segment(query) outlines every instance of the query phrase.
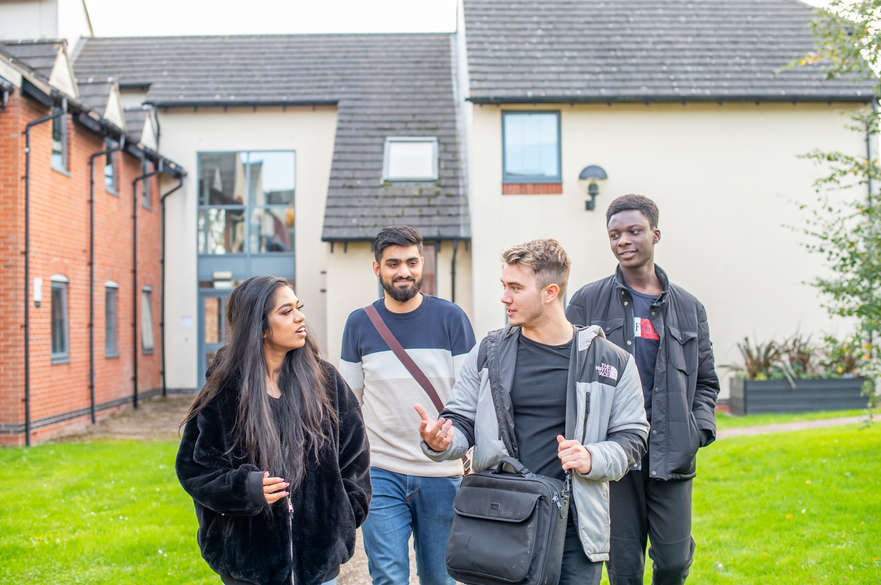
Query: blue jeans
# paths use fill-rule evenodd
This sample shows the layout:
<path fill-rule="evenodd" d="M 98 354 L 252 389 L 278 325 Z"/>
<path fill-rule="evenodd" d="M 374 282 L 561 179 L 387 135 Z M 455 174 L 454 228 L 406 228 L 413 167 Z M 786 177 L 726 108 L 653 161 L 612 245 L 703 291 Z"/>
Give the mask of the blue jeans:
<path fill-rule="evenodd" d="M 365 551 L 368 557 L 368 567 L 374 585 L 406 585 L 409 581 L 409 538 L 413 533 L 418 575 L 421 585 L 454 585 L 455 581 L 446 573 L 445 554 L 453 513 L 453 500 L 462 477 L 422 477 L 397 473 L 371 466 L 371 480 L 373 493 L 368 516 L 362 528 Z"/>

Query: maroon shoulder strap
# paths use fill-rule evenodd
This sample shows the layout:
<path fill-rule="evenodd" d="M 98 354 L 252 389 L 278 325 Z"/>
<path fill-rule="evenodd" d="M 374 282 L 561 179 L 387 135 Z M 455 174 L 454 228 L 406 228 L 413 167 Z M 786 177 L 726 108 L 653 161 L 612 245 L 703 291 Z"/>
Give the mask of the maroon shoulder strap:
<path fill-rule="evenodd" d="M 407 370 L 426 392 L 439 413 L 443 410 L 444 405 L 435 389 L 427 377 L 407 353 L 381 317 L 375 307 L 371 304 L 364 307 L 365 312 L 379 334 Z"/>

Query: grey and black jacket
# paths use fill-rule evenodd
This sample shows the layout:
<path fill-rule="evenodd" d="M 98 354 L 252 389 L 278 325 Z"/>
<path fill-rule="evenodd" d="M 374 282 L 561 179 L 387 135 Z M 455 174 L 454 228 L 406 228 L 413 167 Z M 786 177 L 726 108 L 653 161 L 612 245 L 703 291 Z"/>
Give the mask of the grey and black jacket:
<path fill-rule="evenodd" d="M 656 265 L 655 271 L 662 284 L 663 292 L 651 307 L 650 321 L 660 337 L 651 400 L 651 431 L 648 447 L 649 478 L 662 480 L 689 479 L 695 476 L 697 450 L 715 440 L 716 429 L 714 409 L 719 390 L 705 308 L 693 295 L 670 282 L 665 272 Z M 634 348 L 633 309 L 632 296 L 626 286 L 619 266 L 614 275 L 584 286 L 573 295 L 566 312 L 567 317 L 574 325 L 594 325 L 601 326 L 610 342 L 632 353 Z"/>
<path fill-rule="evenodd" d="M 620 479 L 645 453 L 648 428 L 639 378 L 634 358 L 605 339 L 600 327 L 576 328 L 569 369 L 566 405 L 565 437 L 579 441 L 591 452 L 592 468 L 588 474 L 573 473 L 573 498 L 579 536 L 586 555 L 594 562 L 608 560 L 609 542 L 609 481 Z M 457 431 L 450 446 L 443 452 L 432 451 L 423 441 L 422 448 L 428 457 L 437 461 L 461 457 L 470 446 L 474 446 L 472 465 L 475 472 L 494 467 L 502 457 L 512 455 L 506 448 L 501 433 L 513 432 L 514 425 L 510 394 L 513 385 L 520 327 L 508 327 L 491 333 L 467 355 L 453 389 L 453 395 L 440 416 L 451 419 Z M 490 384 L 490 369 L 499 374 L 496 383 Z M 491 359 L 497 360 L 497 367 L 489 368 Z"/>

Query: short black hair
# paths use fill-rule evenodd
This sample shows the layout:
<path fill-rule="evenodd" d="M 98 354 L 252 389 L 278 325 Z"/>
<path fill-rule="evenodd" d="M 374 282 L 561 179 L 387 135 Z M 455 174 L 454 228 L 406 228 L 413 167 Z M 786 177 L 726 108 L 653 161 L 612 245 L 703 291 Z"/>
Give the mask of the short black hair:
<path fill-rule="evenodd" d="M 606 220 L 608 224 L 612 216 L 620 212 L 634 210 L 641 212 L 648 220 L 652 229 L 657 228 L 659 217 L 659 211 L 657 206 L 654 201 L 644 195 L 634 194 L 627 194 L 618 197 L 611 202 L 606 213 Z"/>
<path fill-rule="evenodd" d="M 415 245 L 418 249 L 419 255 L 422 256 L 423 246 L 423 241 L 422 237 L 414 227 L 405 225 L 385 227 L 378 233 L 371 246 L 376 261 L 380 262 L 384 249 L 390 246 L 402 246 L 407 247 Z"/>

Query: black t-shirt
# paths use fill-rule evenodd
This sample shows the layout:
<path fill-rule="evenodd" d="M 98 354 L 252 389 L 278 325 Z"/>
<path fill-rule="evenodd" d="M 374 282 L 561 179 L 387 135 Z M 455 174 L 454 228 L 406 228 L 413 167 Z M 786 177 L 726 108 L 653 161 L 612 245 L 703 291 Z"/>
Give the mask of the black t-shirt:
<path fill-rule="evenodd" d="M 572 342 L 559 346 L 546 345 L 528 339 L 521 334 L 519 338 L 514 381 L 511 392 L 515 432 L 521 462 L 532 472 L 562 479 L 564 475 L 558 456 L 556 436 L 565 434 L 566 397 L 569 366 Z"/>
<path fill-rule="evenodd" d="M 656 360 L 660 342 L 660 338 L 650 321 L 651 305 L 657 300 L 657 296 L 638 292 L 628 287 L 632 297 L 634 314 L 634 321 L 632 325 L 634 334 L 634 356 L 642 384 L 647 416 L 651 419 L 651 402 Z"/>

